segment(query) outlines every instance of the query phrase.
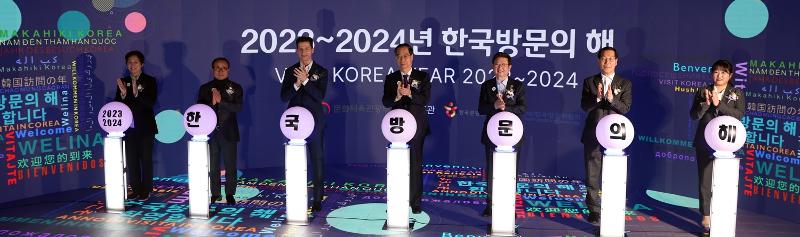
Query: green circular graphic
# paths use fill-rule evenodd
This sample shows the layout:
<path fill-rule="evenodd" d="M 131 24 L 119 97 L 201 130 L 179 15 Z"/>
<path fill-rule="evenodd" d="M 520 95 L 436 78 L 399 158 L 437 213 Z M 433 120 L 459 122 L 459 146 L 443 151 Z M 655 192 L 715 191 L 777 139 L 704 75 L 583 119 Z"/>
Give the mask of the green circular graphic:
<path fill-rule="evenodd" d="M 238 201 L 242 200 L 246 200 L 257 196 L 261 191 L 257 188 L 251 186 L 237 185 L 236 191 L 234 197 L 234 199 Z M 221 196 L 224 197 L 227 195 L 225 191 L 224 186 L 222 189 Z"/>
<path fill-rule="evenodd" d="M 79 40 L 85 37 L 90 29 L 91 26 L 88 17 L 81 12 L 72 10 L 63 13 L 59 18 L 57 24 L 59 32 L 60 30 L 63 34 L 65 39 L 72 40 Z"/>
<path fill-rule="evenodd" d="M 326 220 L 333 227 L 342 231 L 358 234 L 379 235 L 388 235 L 397 234 L 402 232 L 387 230 L 383 230 L 387 217 L 386 211 L 388 206 L 384 203 L 367 203 L 348 206 L 337 209 L 328 214 Z M 423 212 L 419 214 L 410 214 L 409 218 L 415 220 L 414 231 L 424 227 L 430 222 L 430 218 L 427 213 Z"/>
<path fill-rule="evenodd" d="M 729 32 L 735 36 L 741 38 L 752 38 L 763 32 L 767 25 L 769 17 L 769 12 L 765 4 L 760 0 L 736 0 L 730 4 L 725 13 L 725 24 Z"/>
<path fill-rule="evenodd" d="M 658 201 L 672 205 L 690 208 L 699 208 L 699 199 L 669 193 L 652 190 L 646 190 L 646 194 L 650 197 Z"/>
<path fill-rule="evenodd" d="M 155 117 L 158 129 L 158 134 L 154 137 L 160 142 L 168 144 L 174 143 L 181 139 L 184 135 L 186 131 L 182 123 L 183 115 L 179 112 L 175 110 L 164 110 L 159 113 Z"/>
<path fill-rule="evenodd" d="M 4 32 L 4 34 L 0 34 L 0 42 L 2 42 L 12 38 L 14 31 L 19 31 L 21 24 L 21 13 L 17 5 L 13 1 L 9 0 L 0 0 L 0 32 Z"/>

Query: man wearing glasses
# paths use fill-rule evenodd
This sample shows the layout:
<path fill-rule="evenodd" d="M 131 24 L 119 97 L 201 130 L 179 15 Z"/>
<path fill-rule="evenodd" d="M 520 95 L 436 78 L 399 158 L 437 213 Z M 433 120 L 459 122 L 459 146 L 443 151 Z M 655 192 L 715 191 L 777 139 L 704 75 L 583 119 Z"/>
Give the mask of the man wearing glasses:
<path fill-rule="evenodd" d="M 491 117 L 497 113 L 505 111 L 513 113 L 521 118 L 525 112 L 526 108 L 525 99 L 525 87 L 521 81 L 510 79 L 511 59 L 510 54 L 499 52 L 492 57 L 492 62 L 495 78 L 488 80 L 481 85 L 481 89 L 479 97 L 479 113 L 486 116 L 482 131 L 482 136 L 481 141 L 485 148 L 485 158 L 486 162 L 485 177 L 488 184 L 487 191 L 487 205 L 482 214 L 484 216 L 491 216 L 491 201 L 493 153 L 496 147 L 490 140 L 487 133 L 487 126 Z M 514 146 L 518 151 L 521 141 Z"/>
<path fill-rule="evenodd" d="M 228 60 L 223 57 L 212 59 L 212 69 L 214 79 L 202 85 L 199 90 L 197 103 L 205 104 L 211 107 L 216 112 L 217 122 L 215 129 L 209 141 L 210 161 L 211 191 L 212 195 L 211 202 L 214 203 L 221 200 L 220 158 L 224 161 L 226 179 L 225 184 L 226 204 L 231 205 L 235 204 L 234 196 L 236 192 L 237 182 L 237 146 L 240 139 L 237 118 L 236 114 L 242 110 L 243 98 L 243 91 L 241 86 L 237 83 L 229 79 L 229 71 L 230 65 Z"/>
<path fill-rule="evenodd" d="M 425 137 L 429 134 L 427 113 L 426 106 L 430 99 L 430 91 L 431 87 L 430 80 L 427 73 L 413 68 L 413 48 L 410 44 L 404 43 L 395 47 L 395 59 L 398 66 L 398 70 L 386 76 L 382 100 L 383 106 L 393 109 L 404 109 L 408 111 L 413 115 L 417 125 L 416 133 L 409 143 L 410 147 L 410 205 L 414 214 L 421 214 L 421 200 L 423 184 L 422 177 L 423 147 Z"/>
<path fill-rule="evenodd" d="M 586 177 L 585 183 L 587 187 L 586 204 L 590 211 L 588 221 L 593 224 L 598 224 L 600 220 L 600 205 L 602 158 L 600 147 L 595 135 L 595 128 L 601 118 L 610 114 L 626 114 L 630 109 L 632 101 L 632 82 L 614 73 L 618 59 L 617 51 L 612 47 L 604 47 L 598 51 L 598 63 L 601 73 L 589 77 L 584 80 L 581 101 L 581 107 L 587 114 L 581 140 L 584 145 L 584 153 Z"/>

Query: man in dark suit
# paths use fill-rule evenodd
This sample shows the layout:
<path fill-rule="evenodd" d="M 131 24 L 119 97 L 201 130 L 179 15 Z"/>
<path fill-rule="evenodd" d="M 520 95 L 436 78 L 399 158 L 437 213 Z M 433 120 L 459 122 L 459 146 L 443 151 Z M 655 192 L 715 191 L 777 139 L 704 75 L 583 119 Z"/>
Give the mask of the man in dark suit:
<path fill-rule="evenodd" d="M 482 216 L 491 216 L 491 198 L 493 159 L 493 153 L 496 147 L 491 141 L 487 134 L 487 126 L 491 117 L 497 113 L 505 111 L 513 113 L 521 118 L 524 114 L 526 109 L 524 84 L 521 81 L 510 79 L 509 74 L 512 66 L 511 61 L 511 57 L 508 53 L 498 52 L 493 56 L 492 63 L 496 77 L 485 82 L 481 86 L 478 111 L 482 115 L 487 115 L 483 127 L 481 141 L 485 148 L 485 158 L 486 162 L 485 177 L 488 183 L 487 192 L 487 206 L 484 210 Z M 519 149 L 521 142 L 515 145 L 515 149 Z"/>
<path fill-rule="evenodd" d="M 323 174 L 324 156 L 324 140 L 325 118 L 322 108 L 322 103 L 325 97 L 328 84 L 328 72 L 325 68 L 318 64 L 314 63 L 312 58 L 314 51 L 312 38 L 305 36 L 296 39 L 297 54 L 300 61 L 285 70 L 280 93 L 283 102 L 288 102 L 288 107 L 300 106 L 309 110 L 313 116 L 315 122 L 314 129 L 308 140 L 308 147 L 313 168 L 313 198 L 312 211 L 320 211 L 324 194 L 324 178 Z"/>
<path fill-rule="evenodd" d="M 730 79 L 733 72 L 733 66 L 728 60 L 718 60 L 712 66 L 712 74 L 713 84 L 700 89 L 696 92 L 690 112 L 690 117 L 694 120 L 699 120 L 693 143 L 695 149 L 698 165 L 699 189 L 699 207 L 700 211 L 703 216 L 701 224 L 706 230 L 706 232 L 710 231 L 710 208 L 712 192 L 713 157 L 712 158 L 713 149 L 707 144 L 704 132 L 709 122 L 715 118 L 721 116 L 730 116 L 740 120 L 745 114 L 745 99 L 744 92 L 740 89 L 735 87 Z"/>
<path fill-rule="evenodd" d="M 626 114 L 630 109 L 632 101 L 632 83 L 627 79 L 615 74 L 618 57 L 616 49 L 609 47 L 601 48 L 597 55 L 601 73 L 589 77 L 584 80 L 581 101 L 581 107 L 587 114 L 581 141 L 584 145 L 584 153 L 587 191 L 586 204 L 590 211 L 588 221 L 594 224 L 599 223 L 600 215 L 600 202 L 602 161 L 601 146 L 598 142 L 595 135 L 595 128 L 600 119 L 606 115 L 613 114 Z"/>
<path fill-rule="evenodd" d="M 414 214 L 421 213 L 422 179 L 423 146 L 425 137 L 430 133 L 428 123 L 426 106 L 430 99 L 430 80 L 427 73 L 413 69 L 413 49 L 410 44 L 404 43 L 395 47 L 395 58 L 398 66 L 398 70 L 386 76 L 382 101 L 383 105 L 392 109 L 404 109 L 410 112 L 415 118 L 417 125 L 417 130 L 410 142 L 410 205 Z"/>
<path fill-rule="evenodd" d="M 141 72 L 144 61 L 144 55 L 138 51 L 132 51 L 125 54 L 126 64 L 131 76 L 118 79 L 115 100 L 124 103 L 131 109 L 134 121 L 126 132 L 125 141 L 126 161 L 129 177 L 128 181 L 133 191 L 127 195 L 129 199 L 138 199 L 145 202 L 149 197 L 152 187 L 153 166 L 152 157 L 154 139 L 157 129 L 153 107 L 156 101 L 157 89 L 155 78 Z"/>
<path fill-rule="evenodd" d="M 209 141 L 210 161 L 211 193 L 212 192 L 211 202 L 221 201 L 220 157 L 224 161 L 226 179 L 225 184 L 226 204 L 231 205 L 235 204 L 234 196 L 236 192 L 237 182 L 237 146 L 240 139 L 239 134 L 238 122 L 236 114 L 242 110 L 243 98 L 243 91 L 241 86 L 237 83 L 229 79 L 229 62 L 226 58 L 220 57 L 212 61 L 213 80 L 202 85 L 199 89 L 197 103 L 205 104 L 211 107 L 215 111 L 217 118 L 217 123 L 214 131 Z"/>

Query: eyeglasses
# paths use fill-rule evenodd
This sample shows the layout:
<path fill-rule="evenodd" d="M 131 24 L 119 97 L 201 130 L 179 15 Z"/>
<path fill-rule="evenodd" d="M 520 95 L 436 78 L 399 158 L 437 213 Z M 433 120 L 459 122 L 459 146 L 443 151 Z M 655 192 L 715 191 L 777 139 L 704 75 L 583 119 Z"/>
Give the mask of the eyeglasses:
<path fill-rule="evenodd" d="M 605 62 L 609 62 L 617 60 L 617 58 L 615 57 L 603 57 L 598 59 L 600 60 L 598 61 Z"/>
<path fill-rule="evenodd" d="M 494 66 L 499 67 L 506 67 L 510 65 L 511 64 L 502 63 L 500 64 L 493 64 Z"/>

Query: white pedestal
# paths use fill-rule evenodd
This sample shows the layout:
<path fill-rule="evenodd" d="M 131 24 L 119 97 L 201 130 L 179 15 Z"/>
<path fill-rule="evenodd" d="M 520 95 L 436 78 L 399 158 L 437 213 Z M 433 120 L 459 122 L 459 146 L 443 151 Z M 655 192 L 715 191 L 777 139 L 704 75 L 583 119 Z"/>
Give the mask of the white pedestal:
<path fill-rule="evenodd" d="M 387 147 L 387 208 L 387 228 L 393 230 L 408 231 L 409 227 L 409 211 L 410 173 L 410 149 L 406 146 L 405 148 L 399 147 Z"/>
<path fill-rule="evenodd" d="M 711 199 L 711 224 L 710 222 L 711 229 L 710 236 L 716 236 L 734 237 L 736 233 L 736 223 L 738 195 L 739 169 L 740 158 L 731 157 L 719 157 L 715 155 L 716 159 L 713 162 L 712 189 L 713 196 Z"/>
<path fill-rule="evenodd" d="M 190 217 L 193 218 L 208 219 L 210 216 L 210 211 L 209 207 L 210 203 L 210 179 L 209 174 L 210 165 L 209 161 L 210 155 L 209 147 L 207 139 L 193 139 L 188 142 L 188 175 L 189 197 L 189 205 Z"/>
<path fill-rule="evenodd" d="M 515 200 L 517 191 L 516 168 L 516 152 L 512 151 L 495 151 L 493 154 L 492 195 L 492 199 L 491 236 L 515 236 Z"/>
<path fill-rule="evenodd" d="M 627 155 L 610 155 L 606 154 L 603 158 L 602 173 L 602 183 L 601 187 L 602 193 L 600 231 L 600 236 L 624 236 L 625 232 L 626 185 L 627 185 Z"/>
<path fill-rule="evenodd" d="M 307 152 L 305 143 L 299 144 L 294 143 L 290 144 L 288 142 L 285 146 L 286 200 L 286 206 L 287 224 L 296 225 L 308 225 L 308 216 L 307 212 L 308 208 L 307 169 Z"/>
<path fill-rule="evenodd" d="M 121 213 L 125 211 L 124 201 L 127 195 L 127 189 L 125 165 L 125 155 L 124 142 L 121 137 L 113 136 L 109 136 L 104 139 L 104 157 L 105 161 L 104 168 L 104 174 L 106 194 L 106 210 L 110 213 Z"/>

